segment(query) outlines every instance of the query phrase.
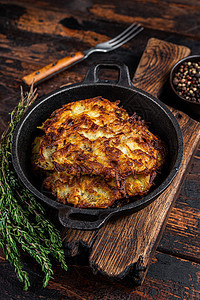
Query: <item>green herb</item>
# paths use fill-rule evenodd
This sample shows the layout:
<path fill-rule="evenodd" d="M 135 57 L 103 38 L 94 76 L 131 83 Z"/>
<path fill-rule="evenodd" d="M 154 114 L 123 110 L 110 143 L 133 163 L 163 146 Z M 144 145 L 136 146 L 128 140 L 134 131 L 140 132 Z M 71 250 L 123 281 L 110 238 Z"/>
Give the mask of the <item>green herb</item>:
<path fill-rule="evenodd" d="M 11 147 L 14 130 L 19 120 L 27 108 L 36 98 L 36 92 L 31 88 L 29 93 L 24 96 L 22 91 L 21 94 L 21 100 L 11 114 L 11 120 L 7 131 L 3 133 L 0 145 L 0 232 L 0 245 L 9 261 L 14 268 L 19 280 L 24 283 L 24 289 L 27 290 L 30 285 L 28 274 L 24 269 L 24 267 L 21 256 L 22 250 L 31 256 L 40 264 L 45 275 L 43 285 L 45 288 L 53 274 L 52 265 L 50 259 L 51 255 L 58 260 L 61 265 L 61 267 L 67 270 L 67 266 L 65 262 L 64 252 L 62 248 L 62 244 L 59 232 L 51 222 L 47 218 L 44 210 L 41 204 L 39 204 L 37 199 L 25 188 L 18 178 L 13 168 L 11 158 Z"/>

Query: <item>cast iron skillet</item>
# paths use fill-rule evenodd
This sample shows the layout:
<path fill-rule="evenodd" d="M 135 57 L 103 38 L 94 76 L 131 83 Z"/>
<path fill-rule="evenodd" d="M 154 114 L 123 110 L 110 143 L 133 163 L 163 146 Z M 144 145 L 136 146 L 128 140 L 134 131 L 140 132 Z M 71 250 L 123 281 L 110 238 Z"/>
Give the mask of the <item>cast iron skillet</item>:
<path fill-rule="evenodd" d="M 124 64 L 107 63 L 101 63 L 91 66 L 85 78 L 82 83 L 67 86 L 53 92 L 44 97 L 32 105 L 19 122 L 13 137 L 12 153 L 13 165 L 19 177 L 25 186 L 37 197 L 52 207 L 58 210 L 58 214 L 59 220 L 63 226 L 76 229 L 94 229 L 98 228 L 113 215 L 136 211 L 142 208 L 154 200 L 169 186 L 176 174 L 181 164 L 183 153 L 183 140 L 180 128 L 174 116 L 166 107 L 163 103 L 151 95 L 133 86 L 130 79 L 128 69 Z M 35 136 L 38 134 L 37 127 L 50 116 L 53 111 L 65 104 L 69 102 L 90 98 L 96 96 L 101 96 L 112 101 L 120 100 L 122 105 L 128 112 L 131 116 L 135 112 L 145 120 L 149 125 L 150 130 L 155 134 L 159 135 L 166 143 L 168 148 L 168 155 L 167 162 L 154 187 L 147 195 L 142 198 L 120 207 L 104 209 L 82 209 L 60 204 L 43 193 L 41 189 L 41 183 L 34 176 L 31 171 L 30 161 L 31 151 L 31 145 Z M 117 69 L 119 74 L 117 82 L 100 81 L 98 71 L 102 68 L 112 68 Z"/>

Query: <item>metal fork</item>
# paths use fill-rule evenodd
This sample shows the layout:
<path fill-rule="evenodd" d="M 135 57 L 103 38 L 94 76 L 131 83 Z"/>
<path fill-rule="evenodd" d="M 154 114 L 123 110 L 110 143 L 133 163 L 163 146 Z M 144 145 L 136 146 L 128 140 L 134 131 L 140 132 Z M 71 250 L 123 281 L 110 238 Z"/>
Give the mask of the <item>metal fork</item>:
<path fill-rule="evenodd" d="M 143 27 L 139 24 L 134 23 L 131 25 L 125 30 L 120 34 L 114 38 L 108 41 L 101 43 L 98 44 L 94 47 L 88 50 L 83 51 L 83 52 L 85 55 L 84 59 L 85 58 L 87 58 L 91 53 L 98 52 L 108 52 L 116 49 L 124 44 L 134 37 L 143 30 Z"/>
<path fill-rule="evenodd" d="M 124 44 L 141 32 L 144 28 L 139 24 L 134 23 L 131 25 L 125 30 L 120 34 L 114 38 L 108 41 L 101 43 L 98 44 L 94 47 L 89 49 L 82 52 L 80 51 L 75 53 L 70 56 L 65 57 L 38 70 L 22 78 L 23 81 L 28 85 L 35 84 L 43 81 L 66 69 L 79 62 L 85 59 L 91 54 L 95 52 L 108 52 L 116 49 Z"/>

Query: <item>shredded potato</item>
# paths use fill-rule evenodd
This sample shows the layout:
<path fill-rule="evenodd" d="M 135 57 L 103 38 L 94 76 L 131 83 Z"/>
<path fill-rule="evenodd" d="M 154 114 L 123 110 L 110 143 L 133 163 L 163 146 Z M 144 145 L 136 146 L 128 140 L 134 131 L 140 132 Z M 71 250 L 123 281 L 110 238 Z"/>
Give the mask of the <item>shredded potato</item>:
<path fill-rule="evenodd" d="M 147 193 L 151 187 L 158 171 L 164 163 L 166 150 L 162 141 L 148 130 L 147 125 L 134 114 L 131 118 L 126 111 L 118 106 L 119 102 L 112 102 L 99 96 L 94 98 L 69 103 L 54 112 L 39 128 L 43 131 L 43 135 L 34 140 L 32 152 L 32 161 L 35 172 L 38 172 L 44 176 L 44 187 L 54 195 L 58 201 L 65 204 L 70 204 L 82 208 L 107 208 L 113 205 L 118 200 L 132 196 L 141 196 Z"/>

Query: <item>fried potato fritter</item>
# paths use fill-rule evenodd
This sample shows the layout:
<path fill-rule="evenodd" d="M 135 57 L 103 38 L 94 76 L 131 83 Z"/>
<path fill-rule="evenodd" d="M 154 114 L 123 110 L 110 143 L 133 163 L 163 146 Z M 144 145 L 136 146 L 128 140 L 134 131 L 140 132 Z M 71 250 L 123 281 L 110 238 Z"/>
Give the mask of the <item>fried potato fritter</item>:
<path fill-rule="evenodd" d="M 135 196 L 141 196 L 147 193 L 151 187 L 156 176 L 159 170 L 165 161 L 166 149 L 162 141 L 156 136 L 149 131 L 147 126 L 144 121 L 137 117 L 135 113 L 131 118 L 124 109 L 118 106 L 120 101 L 112 102 L 100 96 L 93 98 L 69 103 L 53 112 L 51 116 L 39 127 L 43 132 L 43 136 L 35 138 L 32 151 L 32 162 L 34 170 L 44 176 L 44 186 L 46 190 L 51 192 L 60 203 L 69 204 L 82 208 L 107 208 L 115 204 L 116 201 L 126 197 Z"/>

